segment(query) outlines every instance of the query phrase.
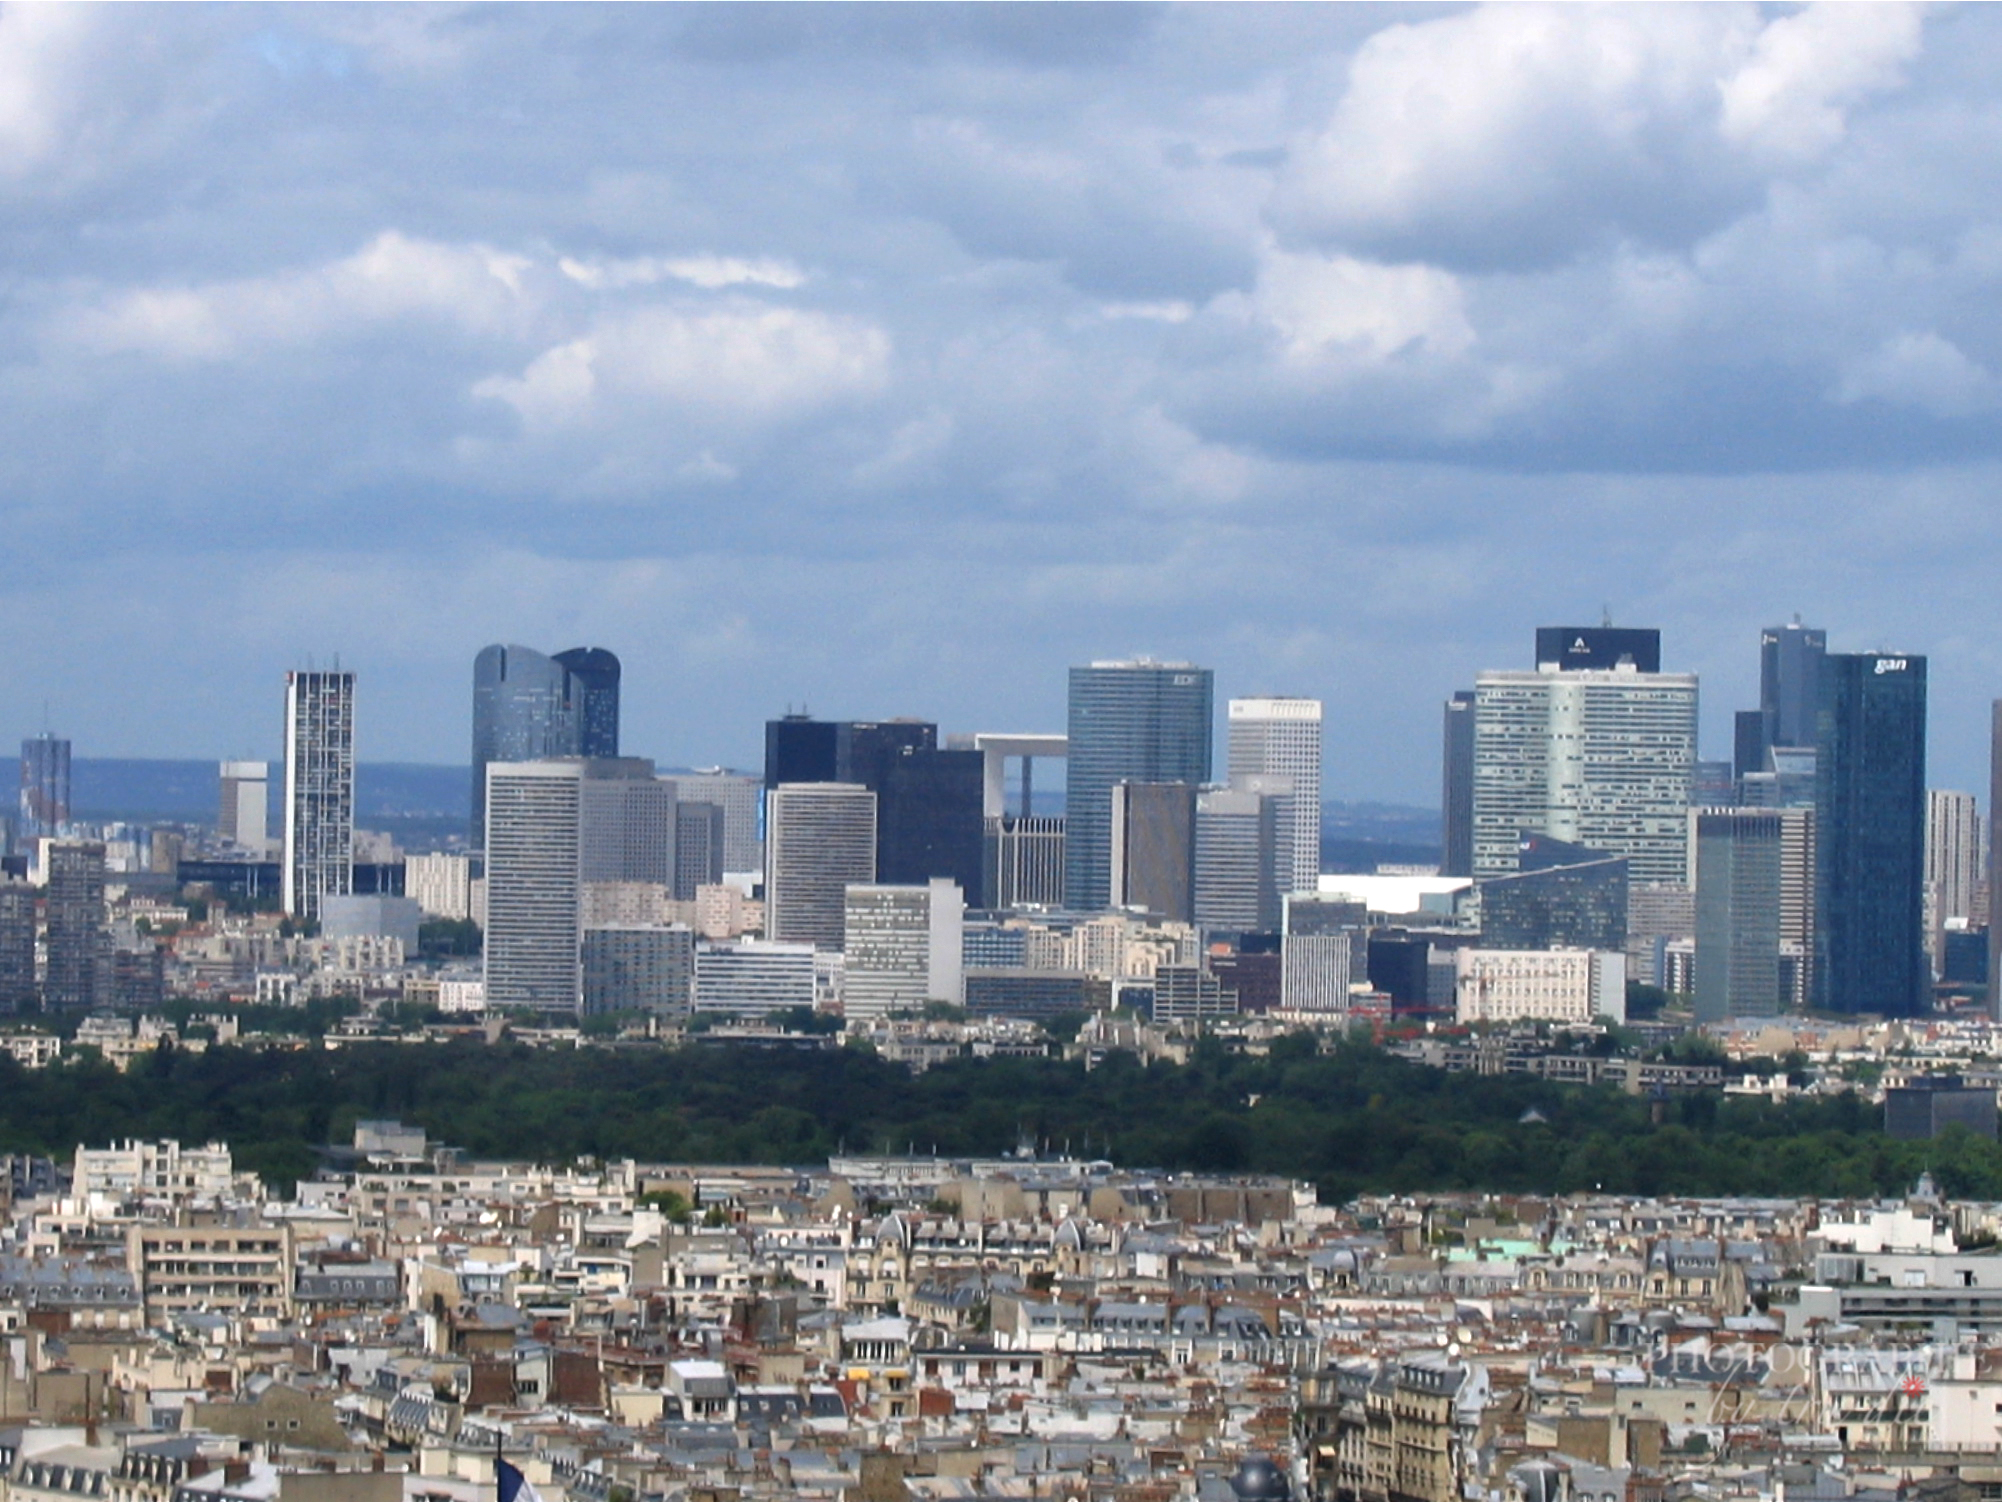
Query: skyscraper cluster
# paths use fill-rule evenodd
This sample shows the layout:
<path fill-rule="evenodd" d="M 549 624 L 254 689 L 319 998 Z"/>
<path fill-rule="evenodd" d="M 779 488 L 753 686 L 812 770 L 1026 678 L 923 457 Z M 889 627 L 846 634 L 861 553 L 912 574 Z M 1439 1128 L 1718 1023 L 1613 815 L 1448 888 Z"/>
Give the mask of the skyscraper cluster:
<path fill-rule="evenodd" d="M 1213 674 L 1189 663 L 1106 662 L 1072 670 L 1066 733 L 942 735 L 922 719 L 830 720 L 789 712 L 766 723 L 763 774 L 655 772 L 650 762 L 606 755 L 614 743 L 577 739 L 576 689 L 550 659 L 515 648 L 488 648 L 474 666 L 475 748 L 482 770 L 480 897 L 488 1004 L 550 1011 L 719 1008 L 758 1012 L 842 998 L 861 1014 L 942 1004 L 1062 1010 L 1091 1000 L 1081 950 L 1124 955 L 1105 983 L 1152 976 L 1150 957 L 1194 962 L 1198 933 L 1277 932 L 1285 895 L 1312 888 L 1320 861 L 1320 704 L 1309 699 L 1244 699 L 1229 705 L 1229 781 L 1212 784 Z M 1034 765 L 1064 761 L 1063 813 L 1036 808 Z M 1077 920 L 1109 911 L 1117 934 L 1071 943 Z M 668 978 L 668 996 L 616 980 L 644 973 Z M 708 919 L 729 904 L 755 936 Z"/>
<path fill-rule="evenodd" d="M 1909 653 L 1828 653 L 1825 632 L 1795 622 L 1760 633 L 1760 707 L 1735 715 L 1732 763 L 1698 761 L 1696 677 L 1662 670 L 1659 634 L 1648 630 L 1558 626 L 1537 631 L 1534 669 L 1484 672 L 1445 705 L 1443 869 L 1474 878 L 1486 933 L 1505 931 L 1524 948 L 1564 947 L 1595 931 L 1589 947 L 1623 947 L 1632 979 L 1691 995 L 1698 1020 L 1766 1016 L 1799 1006 L 1837 1014 L 1918 1015 L 1931 1007 L 1945 946 L 1928 938 L 1971 919 L 1981 867 L 1979 827 L 1968 795 L 1926 790 L 1926 659 Z M 1568 860 L 1527 875 L 1526 854 L 1546 839 L 1568 843 Z M 1620 914 L 1604 904 L 1614 863 L 1621 868 Z"/>
<path fill-rule="evenodd" d="M 163 830 L 140 857 L 72 818 L 70 744 L 46 732 L 22 743 L 18 854 L 0 874 L 0 1007 L 89 1009 L 128 994 L 150 948 L 108 917 L 109 877 L 144 869 L 254 905 L 275 900 L 298 930 L 403 956 L 419 945 L 419 914 L 476 925 L 484 950 L 449 981 L 459 1003 L 555 1014 L 844 1010 L 857 1018 L 944 1005 L 1036 1017 L 1126 1004 L 1183 1019 L 1233 1011 L 1570 1020 L 1657 992 L 1688 997 L 1700 1021 L 1773 1016 L 1791 1010 L 1908 1016 L 1984 993 L 1997 898 L 1987 875 L 1988 829 L 1971 794 L 1925 786 L 1926 659 L 1894 652 L 1830 653 L 1825 632 L 1796 622 L 1759 633 L 1759 706 L 1733 716 L 1730 761 L 1700 758 L 1698 678 L 1666 661 L 1658 630 L 1607 625 L 1539 627 L 1527 665 L 1486 669 L 1444 703 L 1438 865 L 1322 873 L 1323 705 L 1313 698 L 1247 694 L 1218 703 L 1213 671 L 1190 661 L 1106 660 L 1069 668 L 1063 727 L 950 734 L 922 717 L 831 719 L 788 711 L 765 722 L 762 768 L 669 770 L 621 748 L 619 659 L 602 648 L 485 647 L 471 664 L 472 770 L 464 848 L 399 858 L 385 836 L 356 828 L 357 676 L 337 666 L 289 672 L 283 688 L 283 763 L 220 762 L 214 834 L 197 853 Z M 1576 951 L 1589 961 L 1520 959 Z"/>

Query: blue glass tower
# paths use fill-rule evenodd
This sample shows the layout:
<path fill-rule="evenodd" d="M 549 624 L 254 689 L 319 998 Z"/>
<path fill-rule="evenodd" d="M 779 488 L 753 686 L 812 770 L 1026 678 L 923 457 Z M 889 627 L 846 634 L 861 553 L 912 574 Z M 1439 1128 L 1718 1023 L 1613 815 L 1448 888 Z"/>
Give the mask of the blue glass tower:
<path fill-rule="evenodd" d="M 1822 659 L 1818 702 L 1816 782 L 1816 925 L 1813 994 L 1817 1010 L 1913 1017 L 1927 1011 L 1930 974 L 1923 943 L 1923 892 L 1926 813 L 1926 659 L 1920 655 L 1830 654 Z"/>
<path fill-rule="evenodd" d="M 572 698 L 578 721 L 580 742 L 578 754 L 595 758 L 619 758 L 621 661 L 610 651 L 599 648 L 574 648 L 556 654 L 552 660 L 570 672 Z"/>
<path fill-rule="evenodd" d="M 1098 662 L 1070 670 L 1065 848 L 1065 905 L 1075 911 L 1102 911 L 1111 900 L 1112 787 L 1121 782 L 1200 786 L 1212 777 L 1213 673 L 1187 663 Z"/>
<path fill-rule="evenodd" d="M 614 757 L 618 756 L 620 663 L 605 649 L 573 649 L 552 657 L 520 645 L 490 645 L 476 655 L 474 670 L 470 843 L 475 852 L 484 849 L 486 769 L 489 762 L 518 762 L 565 756 Z"/>

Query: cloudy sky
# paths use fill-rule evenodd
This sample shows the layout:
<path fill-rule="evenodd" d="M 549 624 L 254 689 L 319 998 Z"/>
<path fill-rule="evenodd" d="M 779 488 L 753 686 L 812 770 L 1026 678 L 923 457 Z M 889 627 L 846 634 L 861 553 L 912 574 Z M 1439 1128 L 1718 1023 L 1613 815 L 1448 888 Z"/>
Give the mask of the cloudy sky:
<path fill-rule="evenodd" d="M 1061 729 L 1067 664 L 1144 652 L 1214 665 L 1220 694 L 1293 691 L 1327 699 L 1330 796 L 1434 802 L 1439 700 L 1483 666 L 1527 666 L 1534 625 L 1614 620 L 1664 629 L 1668 664 L 1703 674 L 1705 753 L 1728 754 L 1730 712 L 1755 695 L 1757 628 L 1799 613 L 1838 647 L 1931 653 L 1934 782 L 1985 786 L 1987 700 L 2002 693 L 2002 10 L 1905 8 L 892 7 L 10 8 L 0 13 L 0 627 L 15 645 L 4 701 L 20 734 L 49 722 L 86 756 L 274 753 L 283 669 L 337 654 L 360 673 L 364 759 L 464 760 L 472 654 L 487 641 L 611 646 L 626 662 L 626 746 L 668 762 L 754 759 L 763 718 L 792 704 L 835 716 L 927 715 L 951 729 Z"/>

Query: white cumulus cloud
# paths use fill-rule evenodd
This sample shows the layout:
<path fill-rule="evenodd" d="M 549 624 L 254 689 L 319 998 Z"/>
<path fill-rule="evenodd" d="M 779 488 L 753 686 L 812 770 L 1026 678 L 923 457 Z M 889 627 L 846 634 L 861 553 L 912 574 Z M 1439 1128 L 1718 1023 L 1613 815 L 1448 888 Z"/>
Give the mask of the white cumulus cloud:
<path fill-rule="evenodd" d="M 351 333 L 362 327 L 409 318 L 440 320 L 476 334 L 518 329 L 531 306 L 522 283 L 532 261 L 477 244 L 446 245 L 386 230 L 355 253 L 322 265 L 267 276 L 187 286 L 144 286 L 59 312 L 48 333 L 53 343 L 94 354 L 137 353 L 173 361 L 226 361 L 265 346 L 298 344 Z"/>
<path fill-rule="evenodd" d="M 492 376 L 476 384 L 473 394 L 512 406 L 530 432 L 559 429 L 642 411 L 674 408 L 728 421 L 786 418 L 836 399 L 880 390 L 888 378 L 892 344 L 883 330 L 857 319 L 739 299 L 720 306 L 639 308 L 597 319 L 588 334 L 544 350 L 517 376 Z"/>

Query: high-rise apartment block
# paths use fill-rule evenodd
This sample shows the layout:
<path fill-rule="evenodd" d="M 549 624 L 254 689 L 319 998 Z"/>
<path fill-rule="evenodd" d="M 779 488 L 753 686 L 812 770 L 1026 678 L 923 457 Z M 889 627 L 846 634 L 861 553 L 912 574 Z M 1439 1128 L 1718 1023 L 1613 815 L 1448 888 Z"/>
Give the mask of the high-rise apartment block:
<path fill-rule="evenodd" d="M 23 840 L 57 837 L 67 831 L 71 816 L 71 742 L 45 733 L 22 741 L 19 813 L 19 834 Z"/>
<path fill-rule="evenodd" d="M 1113 788 L 1120 783 L 1201 785 L 1210 781 L 1212 762 L 1213 674 L 1189 663 L 1140 661 L 1102 662 L 1069 670 L 1065 901 L 1080 913 L 1103 910 L 1112 902 Z"/>
<path fill-rule="evenodd" d="M 1695 1014 L 1699 1021 L 1775 1016 L 1781 1008 L 1782 862 L 1783 826 L 1779 810 L 1723 808 L 1693 810 L 1690 816 L 1695 854 L 1695 950 L 1693 980 Z"/>
<path fill-rule="evenodd" d="M 1314 890 L 1320 869 L 1323 704 L 1317 699 L 1292 697 L 1234 698 L 1227 705 L 1227 771 L 1231 786 L 1267 792 L 1279 800 L 1275 806 L 1275 884 L 1281 893 Z M 1291 787 L 1282 794 L 1277 783 L 1253 787 L 1261 779 L 1285 779 Z"/>
<path fill-rule="evenodd" d="M 427 917 L 452 920 L 464 920 L 471 916 L 470 861 L 467 856 L 448 853 L 406 855 L 404 862 L 404 894 L 416 902 Z"/>
<path fill-rule="evenodd" d="M 929 1000 L 961 1005 L 964 1001 L 963 939 L 965 902 L 960 887 L 941 877 L 922 885 L 850 884 L 844 895 L 844 947 L 843 1010 L 849 1020 L 878 1018 L 897 1011 L 919 1011 Z"/>
<path fill-rule="evenodd" d="M 351 672 L 306 670 L 287 673 L 284 734 L 285 767 L 282 896 L 283 910 L 296 918 L 317 919 L 321 896 L 350 894 L 353 880 L 355 675 Z"/>
<path fill-rule="evenodd" d="M 219 763 L 219 798 L 217 836 L 224 842 L 254 854 L 263 854 L 267 840 L 269 781 L 269 765 L 266 761 L 234 760 Z"/>
<path fill-rule="evenodd" d="M 61 839 L 52 842 L 47 849 L 46 934 L 46 973 L 43 988 L 44 1009 L 54 1012 L 85 1012 L 112 1004 L 112 946 L 107 917 L 105 886 L 106 852 L 103 843 Z"/>
<path fill-rule="evenodd" d="M 1813 960 L 1813 995 L 1818 1010 L 1903 1016 L 1919 1015 L 1927 1008 L 1930 987 L 1922 924 L 1925 847 L 1926 658 L 1905 653 L 1828 654 L 1822 662 L 1815 821 L 1817 848 L 1816 951 Z"/>
<path fill-rule="evenodd" d="M 577 648 L 551 656 L 519 645 L 491 645 L 481 650 L 474 663 L 472 731 L 471 848 L 482 850 L 486 766 L 490 761 L 523 762 L 562 757 L 614 758 L 618 756 L 620 664 L 614 654 L 598 648 Z"/>
<path fill-rule="evenodd" d="M 37 889 L 23 878 L 10 873 L 0 875 L 0 1016 L 33 1010 L 37 999 L 36 974 Z"/>
<path fill-rule="evenodd" d="M 1473 875 L 1484 879 L 1515 870 L 1522 835 L 1538 833 L 1628 858 L 1630 878 L 1637 883 L 1687 882 L 1687 815 L 1696 755 L 1698 684 L 1695 675 L 1649 672 L 1625 663 L 1609 669 L 1480 672 L 1477 678 L 1474 714 Z"/>
<path fill-rule="evenodd" d="M 767 795 L 766 935 L 778 942 L 809 943 L 831 950 L 841 948 L 844 936 L 844 896 L 847 885 L 873 883 L 876 878 L 876 796 L 868 787 L 852 783 L 791 783 L 774 786 Z"/>

